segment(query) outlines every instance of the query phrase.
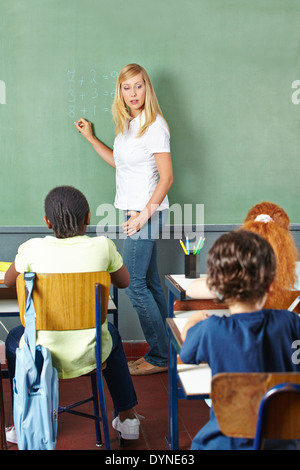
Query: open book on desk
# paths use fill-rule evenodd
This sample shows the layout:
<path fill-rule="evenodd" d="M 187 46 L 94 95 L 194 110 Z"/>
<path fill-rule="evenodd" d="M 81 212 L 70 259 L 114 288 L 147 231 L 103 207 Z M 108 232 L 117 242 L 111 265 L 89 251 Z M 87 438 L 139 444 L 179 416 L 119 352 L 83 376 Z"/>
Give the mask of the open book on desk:
<path fill-rule="evenodd" d="M 211 388 L 211 370 L 208 364 L 205 363 L 197 365 L 191 364 L 184 364 L 178 361 L 177 368 L 177 373 L 185 393 L 187 396 L 204 395 L 209 395 Z M 169 326 L 172 321 L 173 325 L 171 328 L 172 332 L 179 344 L 182 344 L 180 334 L 188 318 L 171 318 L 169 324 Z"/>

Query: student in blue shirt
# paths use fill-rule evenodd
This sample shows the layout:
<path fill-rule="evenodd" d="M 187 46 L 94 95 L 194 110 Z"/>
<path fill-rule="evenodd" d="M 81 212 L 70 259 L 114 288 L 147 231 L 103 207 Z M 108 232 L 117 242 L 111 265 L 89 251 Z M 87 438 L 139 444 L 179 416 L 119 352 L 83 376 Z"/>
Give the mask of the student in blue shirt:
<path fill-rule="evenodd" d="M 212 375 L 224 372 L 271 372 L 300 371 L 299 361 L 295 361 L 295 351 L 292 346 L 293 342 L 300 339 L 300 319 L 298 314 L 284 310 L 263 309 L 269 289 L 275 278 L 276 268 L 276 260 L 274 252 L 269 243 L 259 235 L 246 230 L 237 230 L 223 235 L 217 240 L 209 251 L 207 261 L 208 285 L 221 301 L 226 303 L 229 307 L 230 316 L 219 317 L 203 311 L 198 312 L 189 319 L 182 333 L 184 342 L 179 356 L 183 362 L 197 364 L 204 362 L 208 363 L 212 370 Z M 215 416 L 212 403 L 209 421 L 193 439 L 191 449 L 226 450 L 252 449 L 254 440 L 227 437 L 221 433 Z M 265 440 L 265 449 L 297 449 L 297 441 L 287 440 Z"/>

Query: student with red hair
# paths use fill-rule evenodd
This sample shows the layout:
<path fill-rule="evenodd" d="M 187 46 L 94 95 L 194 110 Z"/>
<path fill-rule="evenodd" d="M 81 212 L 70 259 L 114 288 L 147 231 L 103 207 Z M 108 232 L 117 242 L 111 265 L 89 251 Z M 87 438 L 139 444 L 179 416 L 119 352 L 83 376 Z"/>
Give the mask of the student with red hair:
<path fill-rule="evenodd" d="M 299 254 L 292 235 L 290 231 L 290 222 L 287 213 L 278 205 L 271 202 L 261 202 L 250 209 L 241 228 L 255 233 L 260 235 L 268 241 L 272 247 L 276 257 L 277 263 L 276 275 L 275 280 L 270 287 L 264 308 L 288 309 L 297 294 L 293 292 L 296 282 L 296 263 L 299 258 Z M 204 277 L 191 283 L 187 290 L 187 296 L 194 298 L 215 298 L 217 295 L 208 288 Z"/>
<path fill-rule="evenodd" d="M 287 309 L 296 296 L 290 293 L 296 284 L 296 263 L 299 258 L 299 254 L 292 235 L 290 231 L 290 222 L 287 213 L 280 207 L 276 204 L 269 202 L 263 202 L 256 205 L 250 209 L 244 221 L 242 228 L 258 234 L 267 240 L 272 247 L 276 257 L 277 263 L 276 276 L 275 280 L 270 288 L 264 308 L 282 308 Z"/>

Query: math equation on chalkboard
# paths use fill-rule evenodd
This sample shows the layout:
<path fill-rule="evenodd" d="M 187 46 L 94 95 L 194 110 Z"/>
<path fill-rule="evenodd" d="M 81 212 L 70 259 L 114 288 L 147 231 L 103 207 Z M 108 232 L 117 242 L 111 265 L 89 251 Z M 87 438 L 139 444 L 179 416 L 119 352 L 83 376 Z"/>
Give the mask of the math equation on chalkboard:
<path fill-rule="evenodd" d="M 77 119 L 81 117 L 91 120 L 96 117 L 105 114 L 111 117 L 111 108 L 114 98 L 116 82 L 119 73 L 115 71 L 107 72 L 99 71 L 93 68 L 90 69 L 83 72 L 71 68 L 67 70 L 67 85 L 68 89 L 67 104 L 67 114 L 70 119 Z"/>

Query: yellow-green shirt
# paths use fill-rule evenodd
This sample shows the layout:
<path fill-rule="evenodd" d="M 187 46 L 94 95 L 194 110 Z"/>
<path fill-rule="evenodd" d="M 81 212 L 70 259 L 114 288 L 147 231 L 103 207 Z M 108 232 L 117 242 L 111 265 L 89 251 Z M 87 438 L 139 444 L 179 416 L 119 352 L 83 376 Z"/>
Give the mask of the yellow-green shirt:
<path fill-rule="evenodd" d="M 51 236 L 30 239 L 19 247 L 15 262 L 16 271 L 21 273 L 25 272 L 50 273 L 85 272 L 107 271 L 111 273 L 121 268 L 123 261 L 114 244 L 110 239 L 103 236 L 99 237 L 89 237 L 85 235 L 62 239 Z M 84 330 L 62 331 L 37 331 L 37 343 L 46 347 L 51 351 L 53 366 L 57 369 L 59 378 L 73 378 L 87 373 L 96 368 L 95 351 L 95 329 L 88 329 Z M 102 326 L 102 361 L 106 360 L 111 351 L 112 341 L 106 322 Z M 19 345 L 22 346 L 23 337 Z"/>

